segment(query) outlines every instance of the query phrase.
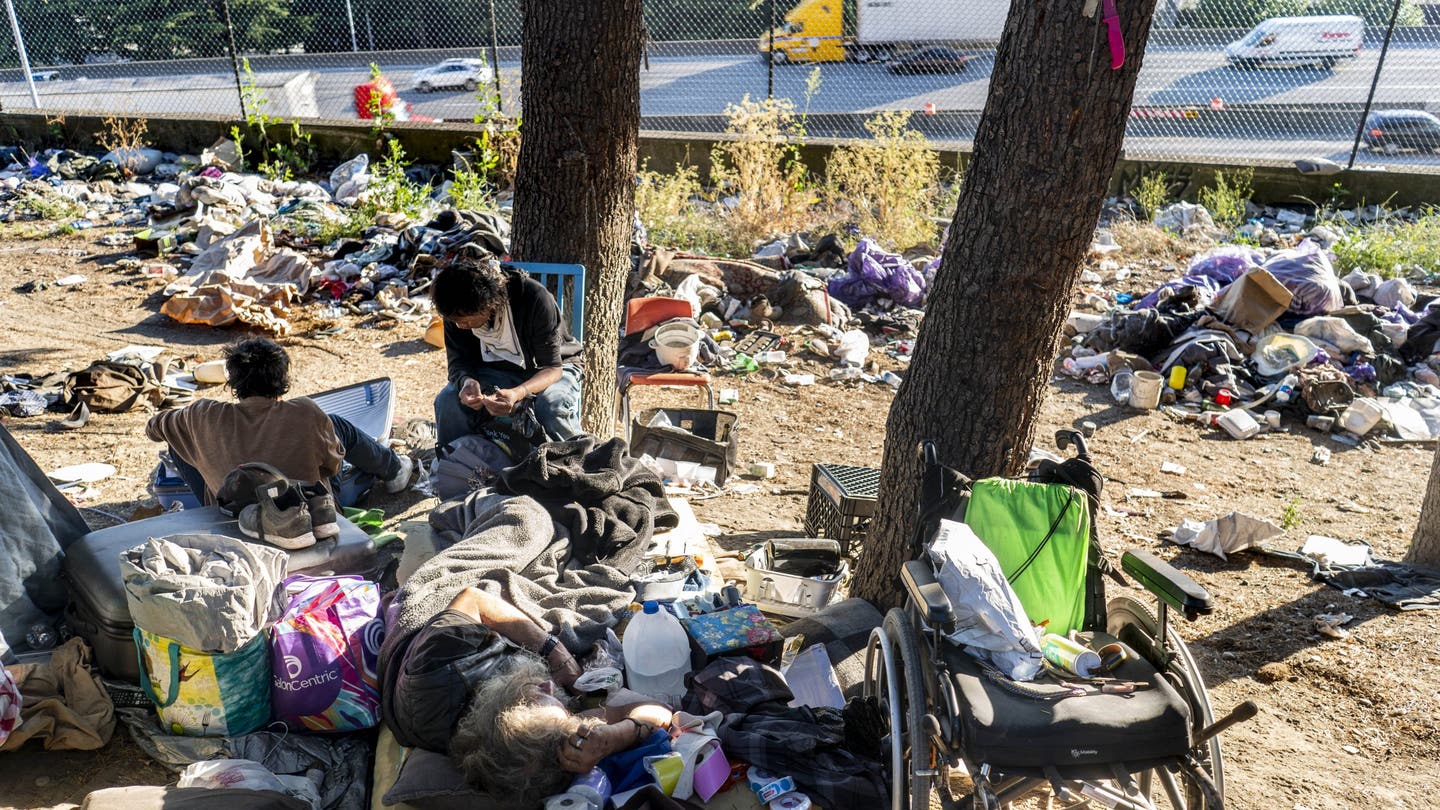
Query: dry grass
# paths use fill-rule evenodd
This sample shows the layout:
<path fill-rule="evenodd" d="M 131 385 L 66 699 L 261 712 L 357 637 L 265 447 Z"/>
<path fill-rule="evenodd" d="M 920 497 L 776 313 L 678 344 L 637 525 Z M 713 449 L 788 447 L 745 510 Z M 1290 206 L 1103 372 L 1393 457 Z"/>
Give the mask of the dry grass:
<path fill-rule="evenodd" d="M 933 218 L 941 199 L 939 155 L 930 146 L 924 135 L 909 126 L 911 111 L 882 112 L 864 124 L 873 137 L 868 141 L 837 148 L 826 163 L 825 197 L 833 212 L 850 208 L 854 223 L 862 234 L 874 235 L 892 250 L 935 242 L 937 229 Z"/>

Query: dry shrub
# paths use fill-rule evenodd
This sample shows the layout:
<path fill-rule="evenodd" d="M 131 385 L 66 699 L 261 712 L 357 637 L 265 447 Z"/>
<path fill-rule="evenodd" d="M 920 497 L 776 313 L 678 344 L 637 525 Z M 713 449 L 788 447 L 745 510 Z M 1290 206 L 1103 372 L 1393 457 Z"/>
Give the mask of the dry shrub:
<path fill-rule="evenodd" d="M 849 206 L 861 234 L 873 237 L 894 250 L 934 243 L 938 234 L 935 219 L 941 199 L 939 154 L 932 150 L 923 134 L 909 127 L 911 111 L 882 112 L 865 122 L 872 140 L 835 149 L 826 165 L 826 198 L 834 211 Z"/>
<path fill-rule="evenodd" d="M 734 139 L 717 145 L 712 152 L 711 178 L 722 194 L 733 196 L 736 204 L 727 211 L 728 230 L 735 245 L 749 251 L 761 240 L 771 235 L 803 230 L 806 226 L 812 197 L 807 170 L 789 139 L 798 134 L 793 102 L 787 99 L 751 100 L 747 94 L 739 104 L 728 105 L 725 113 L 728 119 L 726 133 Z"/>

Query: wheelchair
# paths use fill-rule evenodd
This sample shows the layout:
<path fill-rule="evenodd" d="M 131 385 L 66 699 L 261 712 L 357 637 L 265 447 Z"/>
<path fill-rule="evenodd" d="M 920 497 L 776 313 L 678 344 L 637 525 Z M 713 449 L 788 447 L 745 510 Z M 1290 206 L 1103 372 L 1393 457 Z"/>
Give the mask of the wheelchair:
<path fill-rule="evenodd" d="M 878 703 L 886 724 L 884 744 L 894 810 L 929 808 L 933 794 L 946 809 L 997 810 L 1048 788 L 1061 806 L 1107 807 L 1131 810 L 1224 810 L 1224 788 L 1220 732 L 1255 715 L 1258 707 L 1248 700 L 1217 722 L 1197 664 L 1171 625 L 1172 611 L 1192 621 L 1213 609 L 1209 594 L 1191 579 L 1146 550 L 1126 551 L 1121 570 L 1159 599 L 1156 612 L 1127 595 L 1105 600 L 1104 577 L 1125 581 L 1099 551 L 1094 520 L 1103 480 L 1092 464 L 1082 434 L 1060 430 L 1055 439 L 1062 452 L 1073 445 L 1076 453 L 1060 462 L 1044 460 L 1030 476 L 1031 482 L 1062 485 L 1085 499 L 1089 517 L 1083 598 L 1083 621 L 1078 638 L 1094 649 L 1119 643 L 1125 654 L 1103 681 L 1072 683 L 1044 676 L 1032 687 L 1000 676 L 948 638 L 957 630 L 955 613 L 924 547 L 944 518 L 962 522 L 973 482 L 937 462 L 934 445 L 922 444 L 920 518 L 901 577 L 906 598 L 904 607 L 892 609 L 869 637 L 863 693 Z M 970 791 L 956 790 L 953 776 L 970 776 Z M 1061 683 L 1047 692 L 1039 681 Z"/>

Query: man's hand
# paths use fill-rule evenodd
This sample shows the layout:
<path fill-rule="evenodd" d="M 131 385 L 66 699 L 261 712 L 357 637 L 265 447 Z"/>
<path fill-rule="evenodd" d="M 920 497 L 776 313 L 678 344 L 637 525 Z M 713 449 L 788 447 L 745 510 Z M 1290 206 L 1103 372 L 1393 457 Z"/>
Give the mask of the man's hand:
<path fill-rule="evenodd" d="M 561 768 L 567 772 L 581 774 L 587 773 L 607 756 L 626 750 L 639 742 L 637 728 L 634 723 L 625 722 L 613 724 L 596 726 L 569 737 L 561 744 L 557 757 Z M 580 748 L 574 746 L 579 742 Z"/>
<path fill-rule="evenodd" d="M 504 416 L 513 413 L 527 395 L 522 388 L 511 388 L 509 389 L 499 389 L 494 393 L 482 399 L 483 406 L 491 416 Z"/>
<path fill-rule="evenodd" d="M 486 399 L 482 392 L 479 382 L 473 379 L 466 378 L 459 391 L 458 397 L 462 405 L 471 409 L 478 410 L 485 406 Z"/>

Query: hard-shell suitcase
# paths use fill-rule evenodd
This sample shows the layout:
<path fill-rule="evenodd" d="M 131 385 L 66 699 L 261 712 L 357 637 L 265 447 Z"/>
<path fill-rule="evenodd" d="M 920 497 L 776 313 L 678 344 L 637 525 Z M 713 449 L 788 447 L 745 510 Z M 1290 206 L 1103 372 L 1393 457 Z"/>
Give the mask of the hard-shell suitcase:
<path fill-rule="evenodd" d="M 106 676 L 138 684 L 139 675 L 131 621 L 119 565 L 119 554 L 152 538 L 184 533 L 209 533 L 249 540 L 239 530 L 238 521 L 226 518 L 215 506 L 176 512 L 95 531 L 78 538 L 67 550 L 62 572 L 69 586 L 70 602 L 65 615 L 72 629 L 92 646 L 96 663 Z M 321 575 L 365 573 L 376 559 L 374 541 L 351 522 L 339 516 L 340 536 L 289 553 L 288 572 Z"/>

